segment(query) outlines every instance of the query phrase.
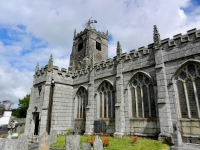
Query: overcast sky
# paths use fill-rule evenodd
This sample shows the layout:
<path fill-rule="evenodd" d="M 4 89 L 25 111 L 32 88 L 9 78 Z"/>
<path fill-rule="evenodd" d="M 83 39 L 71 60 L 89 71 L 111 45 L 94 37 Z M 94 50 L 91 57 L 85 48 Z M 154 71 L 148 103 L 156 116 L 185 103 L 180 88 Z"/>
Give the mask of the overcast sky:
<path fill-rule="evenodd" d="M 126 52 L 153 43 L 153 25 L 157 25 L 159 31 L 162 39 L 171 38 L 176 34 L 181 33 L 185 34 L 189 30 L 195 28 L 200 29 L 200 0 L 41 0 L 0 0 L 0 101 L 5 100 L 11 100 L 14 104 L 13 108 L 17 107 L 19 98 L 22 98 L 29 93 L 32 86 L 35 67 L 37 62 L 39 62 L 41 68 L 47 64 L 50 54 L 53 54 L 54 64 L 60 68 L 68 68 L 69 61 L 73 40 L 73 33 L 75 28 L 77 32 L 79 32 L 84 29 L 83 24 L 90 18 L 97 20 L 96 29 L 102 32 L 109 31 L 109 57 L 112 57 L 116 55 L 116 47 L 117 41 L 120 41 L 123 51 Z"/>

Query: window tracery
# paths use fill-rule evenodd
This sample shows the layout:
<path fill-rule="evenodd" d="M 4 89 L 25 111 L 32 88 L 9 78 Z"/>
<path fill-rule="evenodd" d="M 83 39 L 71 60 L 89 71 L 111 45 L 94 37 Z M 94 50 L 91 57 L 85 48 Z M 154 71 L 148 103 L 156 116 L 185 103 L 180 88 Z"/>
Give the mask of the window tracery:
<path fill-rule="evenodd" d="M 139 73 L 135 75 L 133 79 L 131 79 L 130 84 L 131 102 L 131 111 L 132 117 L 137 118 L 143 118 L 156 117 L 155 97 L 154 94 L 154 88 L 152 80 L 146 75 L 142 73 Z"/>
<path fill-rule="evenodd" d="M 104 81 L 100 86 L 98 91 L 99 97 L 98 108 L 99 106 L 99 114 L 98 112 L 99 116 L 97 117 L 102 118 L 115 118 L 115 92 L 113 87 L 108 81 Z"/>
<path fill-rule="evenodd" d="M 200 66 L 199 64 L 191 63 L 186 65 L 176 74 L 175 80 L 176 78 L 176 82 L 178 93 L 178 100 L 180 115 L 181 118 L 200 118 L 200 113 L 199 109 L 200 105 Z"/>
<path fill-rule="evenodd" d="M 88 94 L 87 90 L 83 87 L 82 87 L 78 90 L 77 95 L 77 118 L 85 118 L 86 116 L 86 108 L 88 104 Z"/>

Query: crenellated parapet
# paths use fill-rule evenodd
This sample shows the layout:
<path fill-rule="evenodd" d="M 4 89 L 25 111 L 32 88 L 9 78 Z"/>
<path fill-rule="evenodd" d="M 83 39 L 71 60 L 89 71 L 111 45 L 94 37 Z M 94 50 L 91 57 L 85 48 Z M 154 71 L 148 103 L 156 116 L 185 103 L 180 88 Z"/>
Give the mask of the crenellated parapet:
<path fill-rule="evenodd" d="M 196 42 L 194 41 L 200 38 L 200 30 L 198 30 L 195 28 L 190 30 L 187 31 L 187 34 L 182 35 L 181 33 L 180 33 L 173 36 L 173 39 L 168 38 L 161 40 L 161 45 L 164 49 L 174 47 L 178 47 L 184 44 L 191 42 Z"/>
<path fill-rule="evenodd" d="M 99 74 L 107 72 L 110 72 L 111 70 L 115 70 L 118 64 L 120 59 L 124 66 L 124 72 L 129 71 L 129 69 L 137 69 L 153 65 L 155 65 L 155 51 L 159 48 L 161 48 L 166 51 L 163 55 L 164 61 L 167 61 L 175 56 L 169 58 L 169 55 L 174 54 L 174 52 L 179 53 L 180 49 L 176 49 L 172 50 L 172 49 L 177 47 L 181 47 L 181 45 L 186 44 L 195 43 L 195 41 L 200 39 L 200 30 L 192 29 L 188 31 L 184 35 L 180 34 L 174 35 L 172 40 L 168 38 L 166 39 L 160 40 L 160 35 L 159 35 L 157 27 L 154 26 L 154 43 L 149 44 L 147 47 L 143 46 L 137 49 L 132 50 L 129 52 L 122 53 L 122 49 L 119 42 L 118 41 L 116 52 L 117 55 L 112 58 L 107 59 L 99 62 L 94 62 L 94 53 L 92 56 L 88 61 L 88 65 L 84 66 L 84 64 L 81 68 L 68 71 L 64 68 L 59 69 L 59 68 L 55 66 L 54 65 L 52 70 L 48 68 L 51 68 L 51 63 L 44 67 L 39 70 L 38 67 L 39 66 L 37 63 L 36 70 L 37 70 L 34 76 L 36 78 L 45 77 L 46 72 L 51 71 L 53 72 L 53 74 L 63 78 L 73 78 L 71 79 L 87 78 L 92 69 L 96 70 L 95 71 L 95 74 Z M 108 33 L 103 33 L 96 31 L 96 29 L 89 28 L 84 30 L 77 34 L 76 35 L 76 31 L 74 34 L 74 38 L 77 38 L 88 31 L 91 31 L 96 33 L 102 36 L 108 37 Z M 184 52 L 182 55 L 185 56 Z"/>
<path fill-rule="evenodd" d="M 56 83 L 56 78 L 60 78 L 68 80 L 68 79 L 71 80 L 73 75 L 74 74 L 66 70 L 68 69 L 65 68 L 61 68 L 59 71 L 59 67 L 55 66 L 52 67 L 52 70 L 49 69 L 47 64 L 46 66 L 42 68 L 37 70 L 37 72 L 35 72 L 34 77 L 34 85 L 44 82 L 48 81 L 48 78 L 54 78 Z"/>
<path fill-rule="evenodd" d="M 77 33 L 74 33 L 74 40 L 80 37 L 85 34 L 89 31 L 92 32 L 105 39 L 108 39 L 108 32 L 106 33 L 95 30 L 97 29 L 91 28 L 89 29 L 83 29 L 85 30 L 78 32 L 80 33 L 75 34 Z"/>

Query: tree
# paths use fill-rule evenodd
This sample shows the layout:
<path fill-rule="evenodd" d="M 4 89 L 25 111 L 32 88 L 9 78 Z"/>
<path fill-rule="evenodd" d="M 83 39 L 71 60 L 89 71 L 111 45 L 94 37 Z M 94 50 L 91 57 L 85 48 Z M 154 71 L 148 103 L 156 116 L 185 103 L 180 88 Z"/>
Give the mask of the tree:
<path fill-rule="evenodd" d="M 25 118 L 26 116 L 27 111 L 29 104 L 30 98 L 30 94 L 27 94 L 23 99 L 19 99 L 19 102 L 18 107 L 16 113 L 12 114 L 15 116 L 19 118 Z"/>

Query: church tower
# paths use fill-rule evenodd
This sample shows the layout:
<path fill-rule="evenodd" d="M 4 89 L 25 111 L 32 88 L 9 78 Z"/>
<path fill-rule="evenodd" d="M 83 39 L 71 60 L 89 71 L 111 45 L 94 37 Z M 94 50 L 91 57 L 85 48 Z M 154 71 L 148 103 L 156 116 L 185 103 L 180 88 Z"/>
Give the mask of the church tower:
<path fill-rule="evenodd" d="M 108 32 L 106 33 L 102 33 L 91 27 L 90 22 L 90 20 L 89 20 L 84 30 L 77 34 L 76 33 L 76 29 L 74 32 L 74 36 L 73 43 L 72 52 L 70 56 L 70 62 L 69 71 L 72 71 L 81 69 L 87 67 L 91 64 L 91 60 L 95 62 L 93 63 L 100 62 L 107 59 L 108 57 Z"/>

